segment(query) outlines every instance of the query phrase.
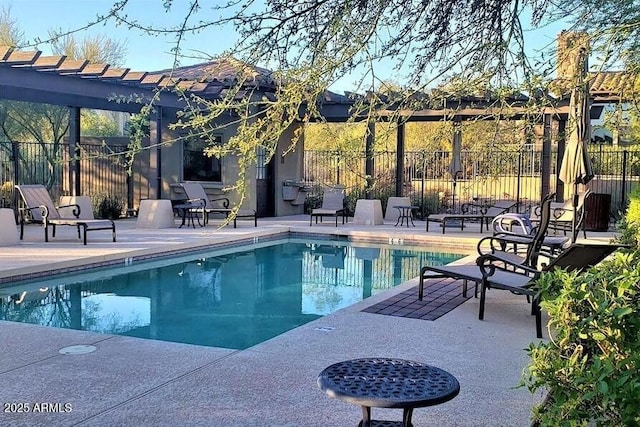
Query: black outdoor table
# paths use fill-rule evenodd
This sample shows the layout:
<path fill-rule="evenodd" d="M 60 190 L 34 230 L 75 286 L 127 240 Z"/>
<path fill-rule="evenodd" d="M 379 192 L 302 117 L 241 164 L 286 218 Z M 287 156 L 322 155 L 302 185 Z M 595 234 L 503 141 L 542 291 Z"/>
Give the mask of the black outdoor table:
<path fill-rule="evenodd" d="M 420 208 L 418 206 L 404 205 L 395 205 L 394 208 L 398 209 L 399 215 L 398 219 L 395 226 L 401 225 L 402 226 L 406 220 L 406 226 L 409 227 L 409 222 L 411 222 L 411 225 L 415 227 L 413 220 L 412 210 Z"/>
<path fill-rule="evenodd" d="M 179 214 L 181 218 L 181 225 L 178 227 L 181 228 L 187 223 L 187 227 L 191 226 L 195 229 L 195 223 L 194 219 L 197 219 L 198 225 L 202 227 L 203 225 L 200 221 L 197 210 L 198 208 L 202 208 L 202 205 L 198 203 L 186 202 L 177 204 L 173 205 L 173 207 Z"/>
<path fill-rule="evenodd" d="M 431 406 L 446 402 L 458 395 L 460 388 L 458 381 L 453 375 L 439 368 L 413 361 L 390 358 L 364 358 L 344 361 L 329 366 L 320 373 L 317 380 L 319 387 L 331 397 L 362 406 L 362 417 L 359 426 L 365 427 L 378 426 L 411 426 L 413 408 Z M 371 421 L 371 407 L 390 408 L 403 408 L 403 422 Z"/>

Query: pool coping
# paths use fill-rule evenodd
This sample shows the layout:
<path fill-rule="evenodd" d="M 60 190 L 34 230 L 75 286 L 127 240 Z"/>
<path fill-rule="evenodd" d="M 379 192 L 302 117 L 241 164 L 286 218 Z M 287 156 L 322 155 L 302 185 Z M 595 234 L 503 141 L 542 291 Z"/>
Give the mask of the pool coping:
<path fill-rule="evenodd" d="M 432 240 L 418 235 L 398 237 L 389 232 L 377 235 L 349 230 L 340 229 L 327 232 L 310 231 L 294 227 L 285 227 L 280 229 L 264 230 L 247 233 L 239 237 L 228 237 L 197 244 L 189 243 L 179 244 L 169 249 L 164 248 L 157 250 L 147 248 L 124 251 L 104 255 L 82 257 L 75 260 L 67 260 L 43 264 L 28 268 L 0 269 L 0 288 L 17 281 L 31 280 L 49 276 L 84 272 L 92 270 L 122 265 L 127 266 L 135 263 L 187 255 L 205 251 L 237 247 L 261 242 L 287 238 L 307 238 L 320 239 L 345 238 L 350 241 L 355 242 L 397 245 L 419 245 L 432 242 Z M 452 247 L 465 252 L 469 250 L 469 244 L 456 245 Z"/>

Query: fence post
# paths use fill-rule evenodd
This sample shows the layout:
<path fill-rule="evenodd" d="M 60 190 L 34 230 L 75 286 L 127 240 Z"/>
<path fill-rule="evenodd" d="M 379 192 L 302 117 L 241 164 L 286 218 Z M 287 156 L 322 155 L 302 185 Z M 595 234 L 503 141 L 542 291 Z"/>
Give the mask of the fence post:
<path fill-rule="evenodd" d="M 14 185 L 21 184 L 19 180 L 19 164 L 20 166 L 19 157 L 20 153 L 19 152 L 19 146 L 17 141 L 11 141 L 12 145 L 12 153 L 13 171 L 13 175 Z M 12 200 L 12 206 L 16 209 L 14 210 L 17 220 L 18 204 L 18 198 L 16 190 L 14 188 Z"/>
<path fill-rule="evenodd" d="M 627 203 L 626 196 L 627 191 L 626 190 L 626 179 L 627 171 L 628 151 L 626 150 L 623 151 L 622 174 L 622 179 L 621 200 L 621 204 L 618 211 L 623 212 L 625 207 Z"/>
<path fill-rule="evenodd" d="M 522 149 L 520 149 L 518 153 L 517 179 L 517 208 L 520 213 L 521 211 L 521 187 L 522 165 Z"/>

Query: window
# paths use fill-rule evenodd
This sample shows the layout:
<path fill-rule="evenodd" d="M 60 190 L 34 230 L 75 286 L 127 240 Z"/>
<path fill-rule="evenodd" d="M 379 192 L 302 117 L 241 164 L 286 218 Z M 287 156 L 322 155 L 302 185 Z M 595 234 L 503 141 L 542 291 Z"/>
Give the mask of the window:
<path fill-rule="evenodd" d="M 204 151 L 208 142 L 195 137 L 189 137 L 184 140 L 183 167 L 183 179 L 186 181 L 199 181 L 222 182 L 221 159 L 207 156 Z M 214 136 L 215 144 L 222 144 L 222 136 Z"/>

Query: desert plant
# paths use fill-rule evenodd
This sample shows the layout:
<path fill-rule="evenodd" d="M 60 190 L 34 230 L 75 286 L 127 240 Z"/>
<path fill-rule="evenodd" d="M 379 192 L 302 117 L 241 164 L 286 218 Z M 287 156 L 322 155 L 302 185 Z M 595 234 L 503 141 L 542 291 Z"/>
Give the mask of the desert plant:
<path fill-rule="evenodd" d="M 635 186 L 629 194 L 629 204 L 623 218 L 617 223 L 617 227 L 619 234 L 617 240 L 621 243 L 629 245 L 634 248 L 638 248 L 640 235 L 640 186 Z"/>
<path fill-rule="evenodd" d="M 611 259 L 581 274 L 557 270 L 544 275 L 538 280 L 542 301 L 541 305 L 549 314 L 549 341 L 531 344 L 527 351 L 532 360 L 522 382 L 533 392 L 543 388 L 547 393 L 546 399 L 532 411 L 536 425 L 580 426 L 585 425 L 627 426 L 640 425 L 640 414 L 637 409 L 640 397 L 640 312 L 637 308 L 640 303 L 640 251 L 625 253 L 618 253 Z"/>
<path fill-rule="evenodd" d="M 125 201 L 123 197 L 106 194 L 92 197 L 92 205 L 95 218 L 104 219 L 119 219 L 123 214 L 125 207 Z"/>
<path fill-rule="evenodd" d="M 0 207 L 9 207 L 13 198 L 14 191 L 14 187 L 13 182 L 9 181 L 5 181 L 0 187 L 0 191 L 1 203 Z"/>

